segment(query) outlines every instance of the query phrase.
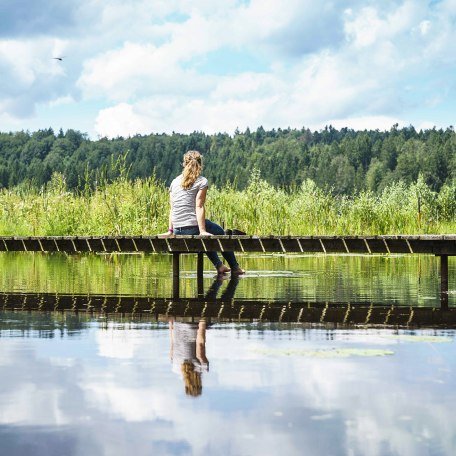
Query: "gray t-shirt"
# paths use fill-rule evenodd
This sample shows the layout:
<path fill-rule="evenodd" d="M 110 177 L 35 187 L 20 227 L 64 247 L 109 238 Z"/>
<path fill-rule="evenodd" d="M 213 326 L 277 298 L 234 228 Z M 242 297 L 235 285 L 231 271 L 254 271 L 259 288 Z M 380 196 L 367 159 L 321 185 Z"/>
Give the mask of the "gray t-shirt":
<path fill-rule="evenodd" d="M 182 187 L 182 183 L 183 175 L 181 174 L 173 180 L 169 188 L 172 204 L 172 220 L 173 228 L 176 228 L 188 226 L 197 226 L 198 224 L 196 214 L 196 198 L 198 191 L 208 186 L 208 182 L 206 178 L 202 176 L 198 177 L 191 188 L 187 190 Z"/>
<path fill-rule="evenodd" d="M 174 322 L 173 327 L 173 342 L 171 356 L 173 364 L 173 371 L 180 374 L 180 368 L 183 362 L 186 361 L 193 363 L 196 372 L 209 371 L 209 365 L 206 363 L 202 363 L 197 359 L 196 350 L 198 328 L 197 324 L 178 322 Z"/>

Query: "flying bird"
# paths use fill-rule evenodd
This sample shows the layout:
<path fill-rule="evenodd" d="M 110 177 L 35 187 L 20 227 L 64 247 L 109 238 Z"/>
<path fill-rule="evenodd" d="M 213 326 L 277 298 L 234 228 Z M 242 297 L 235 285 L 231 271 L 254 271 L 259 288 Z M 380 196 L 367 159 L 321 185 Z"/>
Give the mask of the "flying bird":
<path fill-rule="evenodd" d="M 66 57 L 64 56 L 60 57 L 54 57 L 51 59 L 60 60 L 58 61 L 63 61 L 63 57 L 64 58 Z"/>

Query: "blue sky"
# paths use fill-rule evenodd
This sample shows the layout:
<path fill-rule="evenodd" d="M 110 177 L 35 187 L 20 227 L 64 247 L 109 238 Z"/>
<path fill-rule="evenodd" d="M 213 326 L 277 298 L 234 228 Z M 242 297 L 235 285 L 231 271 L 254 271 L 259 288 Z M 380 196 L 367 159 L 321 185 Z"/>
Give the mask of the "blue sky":
<path fill-rule="evenodd" d="M 389 129 L 395 123 L 423 128 L 435 126 L 446 127 L 455 124 L 456 78 L 456 0 L 426 1 L 372 1 L 344 0 L 320 2 L 305 0 L 129 0 L 65 0 L 0 0 L 0 131 L 34 130 L 47 127 L 82 130 L 94 138 L 165 132 L 217 131 L 233 133 L 235 129 L 293 127 L 319 129 L 328 124 L 341 127 Z M 63 61 L 53 60 L 58 56 L 65 56 Z"/>

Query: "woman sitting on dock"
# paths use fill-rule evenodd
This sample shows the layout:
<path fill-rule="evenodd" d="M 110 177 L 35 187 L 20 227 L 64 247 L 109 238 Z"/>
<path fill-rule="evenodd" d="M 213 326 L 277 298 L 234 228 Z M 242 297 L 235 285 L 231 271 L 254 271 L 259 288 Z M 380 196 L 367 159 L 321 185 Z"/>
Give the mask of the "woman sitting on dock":
<path fill-rule="evenodd" d="M 174 235 L 200 235 L 204 236 L 217 235 L 224 235 L 225 232 L 221 226 L 205 218 L 205 203 L 208 186 L 208 182 L 206 178 L 201 176 L 202 166 L 202 155 L 197 151 L 188 151 L 183 158 L 183 172 L 173 180 L 169 188 L 170 194 L 170 201 L 171 207 L 169 217 L 169 231 L 161 236 L 166 237 L 170 237 Z M 233 252 L 222 252 L 223 256 L 228 263 L 230 268 L 224 265 L 215 251 L 206 252 L 208 257 L 214 265 L 217 270 L 218 274 L 224 274 L 230 272 L 238 275 L 245 273 L 240 267 Z"/>

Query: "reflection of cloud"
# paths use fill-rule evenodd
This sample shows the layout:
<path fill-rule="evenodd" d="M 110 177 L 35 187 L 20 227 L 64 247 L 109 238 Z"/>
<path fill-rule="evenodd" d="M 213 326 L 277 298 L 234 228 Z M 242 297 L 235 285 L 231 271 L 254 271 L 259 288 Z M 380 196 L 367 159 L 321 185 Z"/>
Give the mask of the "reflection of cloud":
<path fill-rule="evenodd" d="M 64 393 L 62 389 L 48 388 L 38 388 L 34 382 L 24 383 L 13 391 L 8 394 L 8 404 L 3 403 L 0 409 L 0 424 L 7 424 L 26 425 L 55 426 L 60 426 L 71 423 L 71 420 L 62 409 L 61 405 Z"/>
<path fill-rule="evenodd" d="M 107 378 L 105 382 L 101 381 L 94 383 L 89 383 L 84 386 L 85 393 L 88 401 L 94 406 L 104 410 L 108 409 L 112 415 L 121 417 L 124 420 L 130 422 L 150 421 L 161 419 L 172 421 L 179 408 L 175 400 L 171 396 L 172 391 L 167 391 L 168 395 L 161 393 L 155 388 L 140 387 L 134 388 L 121 386 L 120 382 Z"/>
<path fill-rule="evenodd" d="M 112 327 L 105 330 L 99 330 L 96 334 L 96 340 L 98 347 L 98 355 L 103 357 L 125 359 L 133 358 L 135 346 L 135 336 L 134 332 L 128 331 L 115 331 Z"/>
<path fill-rule="evenodd" d="M 81 454 L 95 451 L 102 454 L 129 452 L 148 454 L 154 449 L 161 454 L 184 452 L 194 454 L 302 454 L 308 450 L 316 454 L 327 454 L 335 448 L 339 454 L 426 454 L 437 447 L 442 454 L 451 454 L 456 433 L 452 421 L 452 405 L 456 400 L 454 385 L 454 343 L 438 344 L 447 365 L 433 358 L 435 348 L 429 344 L 401 342 L 381 338 L 382 331 L 268 330 L 214 327 L 207 330 L 207 349 L 212 371 L 203 374 L 203 395 L 197 399 L 185 397 L 182 379 L 174 375 L 169 357 L 169 331 L 149 329 L 129 329 L 129 325 L 118 323 L 103 331 L 93 325 L 81 332 L 81 337 L 70 339 L 20 339 L 20 343 L 3 337 L 0 358 L 0 424 L 7 425 L 15 424 L 17 435 L 28 431 L 20 425 L 53 427 L 55 433 L 59 433 L 63 424 L 70 427 Z M 394 357 L 367 359 L 312 359 L 295 356 L 262 356 L 252 349 L 313 348 L 329 348 L 335 346 L 358 346 L 370 348 L 386 344 L 394 344 Z M 118 346 L 123 343 L 129 346 L 124 353 Z M 58 350 L 64 353 L 63 361 L 58 360 Z"/>

